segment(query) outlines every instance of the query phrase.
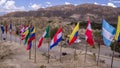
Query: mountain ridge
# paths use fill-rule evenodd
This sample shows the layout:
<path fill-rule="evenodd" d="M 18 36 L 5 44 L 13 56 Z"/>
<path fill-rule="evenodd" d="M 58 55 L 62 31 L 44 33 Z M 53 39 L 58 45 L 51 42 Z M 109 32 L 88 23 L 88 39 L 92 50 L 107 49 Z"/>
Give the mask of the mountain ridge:
<path fill-rule="evenodd" d="M 75 6 L 73 5 L 61 5 L 44 8 L 41 8 L 35 11 L 19 11 L 6 14 L 1 17 L 33 17 L 31 16 L 36 17 L 49 17 L 47 18 L 54 17 L 58 17 L 62 18 L 63 21 L 77 22 L 78 21 L 87 21 L 89 17 L 90 19 L 90 20 L 96 23 L 101 23 L 101 20 L 104 19 L 105 19 L 109 22 L 113 24 L 116 24 L 117 23 L 117 19 L 120 14 L 120 10 L 118 6 L 118 8 L 114 8 L 109 6 L 104 6 L 92 4 L 83 4 Z"/>

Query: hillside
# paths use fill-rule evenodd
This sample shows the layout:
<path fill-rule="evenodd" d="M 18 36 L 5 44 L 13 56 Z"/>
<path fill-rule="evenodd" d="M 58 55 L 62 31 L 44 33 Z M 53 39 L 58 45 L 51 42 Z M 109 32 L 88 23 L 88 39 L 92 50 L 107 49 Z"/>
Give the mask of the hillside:
<path fill-rule="evenodd" d="M 33 17 L 31 16 L 36 17 L 49 17 L 47 18 L 52 17 L 58 17 L 62 19 L 64 20 L 62 21 L 68 21 L 73 22 L 80 21 L 84 21 L 88 20 L 88 16 L 90 17 L 91 21 L 98 23 L 100 23 L 103 18 L 107 20 L 109 22 L 115 24 L 117 23 L 117 18 L 119 14 L 120 16 L 120 10 L 119 8 L 115 8 L 107 6 L 96 5 L 92 4 L 82 4 L 77 6 L 71 5 L 63 5 L 55 6 L 42 9 L 44 8 L 41 8 L 36 11 L 31 11 L 25 12 L 27 11 L 15 12 L 9 13 L 4 15 L 3 17 Z"/>

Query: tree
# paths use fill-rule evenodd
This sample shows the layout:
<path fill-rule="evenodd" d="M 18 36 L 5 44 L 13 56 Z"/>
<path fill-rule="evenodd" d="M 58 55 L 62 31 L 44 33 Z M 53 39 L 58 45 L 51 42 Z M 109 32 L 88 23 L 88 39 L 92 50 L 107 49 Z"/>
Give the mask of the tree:
<path fill-rule="evenodd" d="M 57 32 L 58 28 L 59 27 L 54 27 L 56 28 L 52 28 L 50 32 L 50 38 L 52 39 L 56 32 Z"/>
<path fill-rule="evenodd" d="M 119 42 L 113 42 L 111 45 L 111 50 L 114 50 L 114 45 L 115 47 L 115 52 L 116 52 L 120 53 L 120 44 L 117 43 Z"/>

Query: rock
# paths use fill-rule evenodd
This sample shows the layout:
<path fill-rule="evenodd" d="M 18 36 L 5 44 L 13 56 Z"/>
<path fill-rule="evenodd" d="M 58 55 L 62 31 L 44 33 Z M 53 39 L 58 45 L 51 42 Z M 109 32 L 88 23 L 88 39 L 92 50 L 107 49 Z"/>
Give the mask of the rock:
<path fill-rule="evenodd" d="M 68 54 L 65 52 L 62 53 L 63 57 L 64 56 Z"/>

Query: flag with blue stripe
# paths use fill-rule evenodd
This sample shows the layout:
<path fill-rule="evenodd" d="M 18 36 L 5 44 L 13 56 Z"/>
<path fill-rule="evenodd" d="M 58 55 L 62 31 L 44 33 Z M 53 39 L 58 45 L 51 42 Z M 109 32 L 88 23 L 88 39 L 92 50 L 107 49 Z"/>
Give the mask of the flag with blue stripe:
<path fill-rule="evenodd" d="M 3 25 L 1 25 L 1 30 L 3 35 L 5 30 Z"/>
<path fill-rule="evenodd" d="M 10 22 L 10 32 L 12 32 L 12 22 Z"/>
<path fill-rule="evenodd" d="M 102 23 L 102 34 L 104 43 L 106 46 L 110 46 L 111 43 L 115 35 L 116 31 L 116 29 L 114 27 L 109 24 L 108 23 L 107 21 L 103 20 Z"/>

